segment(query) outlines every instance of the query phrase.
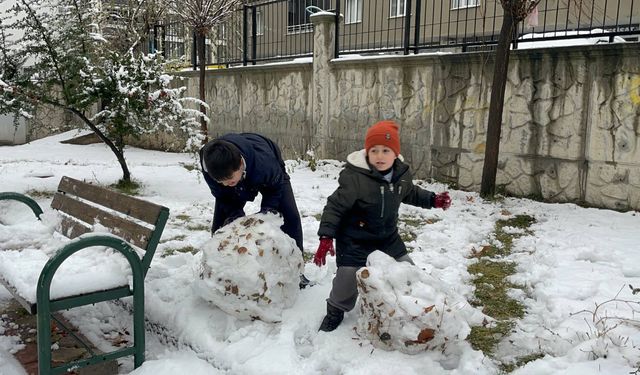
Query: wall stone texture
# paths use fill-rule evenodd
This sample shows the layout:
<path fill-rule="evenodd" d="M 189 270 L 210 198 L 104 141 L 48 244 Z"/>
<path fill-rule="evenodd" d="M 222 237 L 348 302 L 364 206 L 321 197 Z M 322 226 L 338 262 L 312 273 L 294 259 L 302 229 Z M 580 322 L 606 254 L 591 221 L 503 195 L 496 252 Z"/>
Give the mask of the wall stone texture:
<path fill-rule="evenodd" d="M 317 27 L 313 62 L 296 62 L 212 70 L 207 75 L 207 101 L 211 107 L 210 137 L 230 132 L 260 132 L 279 142 L 286 158 L 302 158 L 308 150 L 313 150 L 317 158 L 345 159 L 351 151 L 362 148 L 367 127 L 382 119 L 394 119 L 400 124 L 402 153 L 418 178 L 432 178 L 452 183 L 465 190 L 479 191 L 483 165 L 493 66 L 494 53 L 430 54 L 402 56 L 346 57 L 335 59 L 329 47 L 333 28 Z M 497 183 L 504 192 L 518 196 L 531 196 L 554 202 L 572 202 L 617 209 L 640 209 L 640 47 L 638 43 L 518 50 L 511 53 L 505 99 Z M 197 96 L 197 72 L 187 72 L 189 95 Z"/>

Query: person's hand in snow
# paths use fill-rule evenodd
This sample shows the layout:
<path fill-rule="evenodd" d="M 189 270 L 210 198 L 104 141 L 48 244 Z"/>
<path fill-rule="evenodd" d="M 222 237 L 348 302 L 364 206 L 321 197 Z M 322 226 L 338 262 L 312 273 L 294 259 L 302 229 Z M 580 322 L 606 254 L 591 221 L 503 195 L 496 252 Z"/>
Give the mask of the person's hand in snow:
<path fill-rule="evenodd" d="M 443 192 L 435 195 L 433 207 L 438 208 L 442 208 L 443 210 L 447 210 L 451 205 L 451 199 L 448 193 L 449 192 Z"/>
<path fill-rule="evenodd" d="M 335 252 L 333 244 L 333 238 L 325 237 L 320 237 L 320 243 L 314 257 L 314 263 L 319 267 L 320 267 L 326 264 L 326 257 L 327 253 L 332 254 L 330 255 L 335 256 Z"/>

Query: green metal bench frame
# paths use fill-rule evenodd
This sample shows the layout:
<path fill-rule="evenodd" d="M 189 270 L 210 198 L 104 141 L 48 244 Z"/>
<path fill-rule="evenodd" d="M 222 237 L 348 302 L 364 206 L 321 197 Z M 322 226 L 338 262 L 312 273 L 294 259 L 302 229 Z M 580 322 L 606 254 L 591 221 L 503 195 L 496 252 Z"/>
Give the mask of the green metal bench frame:
<path fill-rule="evenodd" d="M 145 251 L 142 260 L 128 241 L 109 235 L 94 235 L 73 240 L 55 253 L 43 267 L 37 284 L 36 305 L 32 304 L 20 297 L 15 289 L 1 276 L 0 280 L 29 313 L 37 315 L 38 365 L 40 375 L 55 374 L 63 374 L 72 369 L 112 360 L 133 354 L 135 369 L 144 362 L 145 340 L 144 315 L 144 280 L 169 215 L 168 208 L 66 177 L 62 177 L 58 191 L 52 202 L 52 207 L 73 216 L 73 212 L 69 213 L 69 206 L 78 205 L 75 210 L 85 208 L 84 203 L 78 203 L 67 198 L 67 194 L 77 194 L 85 200 L 89 191 L 89 199 L 94 196 L 106 207 L 133 217 L 145 219 L 148 223 L 150 217 L 155 217 L 154 229 L 148 233 L 148 240 L 140 242 L 138 232 L 130 238 Z M 96 354 L 82 342 L 91 355 L 91 358 L 81 359 L 56 367 L 52 367 L 51 336 L 51 319 L 58 320 L 53 316 L 53 312 L 120 298 L 133 296 L 133 345 L 108 353 Z M 50 288 L 53 277 L 62 263 L 72 255 L 84 249 L 99 246 L 112 248 L 122 254 L 127 260 L 131 268 L 133 277 L 133 289 L 125 286 L 52 300 L 50 296 Z M 28 205 L 39 220 L 43 212 L 40 206 L 31 198 L 23 194 L 3 191 L 0 195 L 0 200 L 14 200 Z M 78 226 L 74 223 L 67 222 L 71 239 L 90 230 Z M 105 201 L 118 202 L 115 208 L 105 205 Z M 158 214 L 148 215 L 145 209 L 149 207 Z M 119 224 L 129 224 L 135 229 L 139 227 L 135 224 L 123 221 Z"/>

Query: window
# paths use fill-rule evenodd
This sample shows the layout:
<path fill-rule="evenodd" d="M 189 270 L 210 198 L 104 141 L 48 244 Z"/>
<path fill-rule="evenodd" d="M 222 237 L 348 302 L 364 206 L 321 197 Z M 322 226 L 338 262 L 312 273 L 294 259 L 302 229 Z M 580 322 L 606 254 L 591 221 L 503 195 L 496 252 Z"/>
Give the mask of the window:
<path fill-rule="evenodd" d="M 390 17 L 400 17 L 405 15 L 405 12 L 406 0 L 390 0 Z M 457 0 L 452 0 L 455 1 Z"/>
<path fill-rule="evenodd" d="M 362 22 L 362 0 L 346 0 L 345 19 L 345 24 L 355 23 Z"/>
<path fill-rule="evenodd" d="M 288 33 L 310 32 L 312 30 L 312 26 L 309 20 L 309 16 L 313 13 L 313 9 L 318 8 L 324 10 L 329 9 L 330 5 L 330 0 L 289 0 L 287 4 L 288 6 L 288 25 L 287 29 Z M 310 11 L 306 11 L 308 7 Z"/>
<path fill-rule="evenodd" d="M 457 9 L 461 8 L 474 7 L 479 5 L 479 0 L 452 0 L 452 9 Z"/>
<path fill-rule="evenodd" d="M 264 33 L 263 12 L 259 10 L 257 11 L 256 12 L 256 35 L 263 35 Z"/>

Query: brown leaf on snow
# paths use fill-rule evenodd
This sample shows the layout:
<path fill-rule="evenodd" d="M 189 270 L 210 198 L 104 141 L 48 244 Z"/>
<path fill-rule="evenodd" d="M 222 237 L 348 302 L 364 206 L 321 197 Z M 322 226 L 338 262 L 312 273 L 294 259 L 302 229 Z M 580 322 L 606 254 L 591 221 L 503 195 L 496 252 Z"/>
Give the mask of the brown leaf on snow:
<path fill-rule="evenodd" d="M 501 212 L 502 215 L 505 216 L 510 216 L 511 214 L 511 212 L 505 209 L 504 208 Z"/>
<path fill-rule="evenodd" d="M 435 334 L 435 330 L 434 330 L 430 328 L 425 328 L 418 334 L 417 341 L 420 343 L 424 343 L 428 342 L 434 338 Z"/>
<path fill-rule="evenodd" d="M 428 313 L 432 311 L 435 306 L 436 305 L 433 305 L 426 307 L 424 310 L 425 313 Z"/>
<path fill-rule="evenodd" d="M 238 248 L 237 252 L 240 254 L 243 254 L 247 252 L 249 250 L 245 247 L 242 247 Z"/>
<path fill-rule="evenodd" d="M 369 271 L 366 269 L 365 269 L 361 271 L 360 276 L 361 278 L 365 279 L 369 277 L 370 275 L 369 276 Z"/>
<path fill-rule="evenodd" d="M 260 249 L 258 253 L 258 255 L 262 257 L 264 254 L 264 250 L 262 249 Z"/>

